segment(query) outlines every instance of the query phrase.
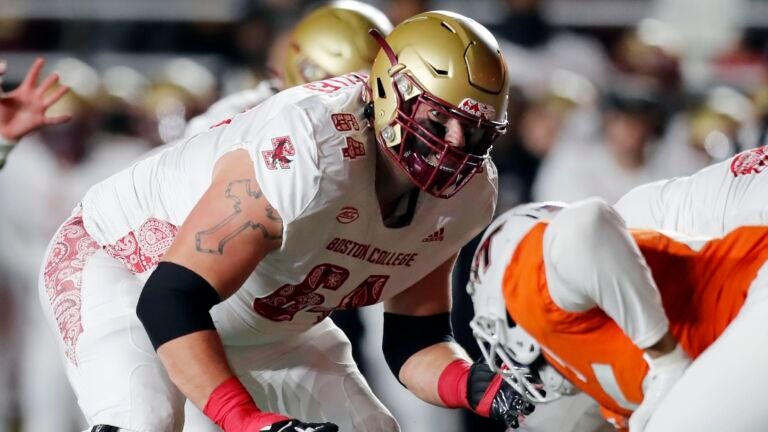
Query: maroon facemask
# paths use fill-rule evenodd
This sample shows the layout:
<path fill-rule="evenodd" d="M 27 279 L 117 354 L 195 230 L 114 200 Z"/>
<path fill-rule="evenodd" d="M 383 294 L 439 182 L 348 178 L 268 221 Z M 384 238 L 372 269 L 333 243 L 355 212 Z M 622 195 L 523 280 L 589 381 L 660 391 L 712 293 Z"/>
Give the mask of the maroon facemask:
<path fill-rule="evenodd" d="M 458 192 L 477 173 L 481 171 L 492 144 L 504 130 L 503 126 L 462 112 L 430 94 L 407 75 L 403 75 L 398 79 L 408 79 L 413 85 L 421 90 L 421 94 L 410 101 L 404 101 L 396 90 L 399 100 L 398 109 L 394 122 L 400 125 L 402 130 L 402 139 L 399 145 L 388 147 L 379 139 L 388 154 L 419 188 L 438 198 L 449 198 Z M 445 126 L 431 119 L 415 120 L 415 114 L 423 104 L 430 111 L 436 111 L 443 117 L 459 120 L 464 138 L 464 147 L 452 147 L 445 139 Z"/>

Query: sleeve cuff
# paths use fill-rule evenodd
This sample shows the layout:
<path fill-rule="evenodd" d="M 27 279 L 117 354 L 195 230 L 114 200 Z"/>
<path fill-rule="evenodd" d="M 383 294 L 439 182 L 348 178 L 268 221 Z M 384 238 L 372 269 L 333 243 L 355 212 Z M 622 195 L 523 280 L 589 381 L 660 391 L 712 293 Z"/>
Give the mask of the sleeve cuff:
<path fill-rule="evenodd" d="M 634 344 L 639 348 L 644 350 L 652 346 L 656 343 L 666 334 L 669 329 L 669 324 L 665 318 L 656 328 L 649 332 L 641 338 L 634 339 Z"/>

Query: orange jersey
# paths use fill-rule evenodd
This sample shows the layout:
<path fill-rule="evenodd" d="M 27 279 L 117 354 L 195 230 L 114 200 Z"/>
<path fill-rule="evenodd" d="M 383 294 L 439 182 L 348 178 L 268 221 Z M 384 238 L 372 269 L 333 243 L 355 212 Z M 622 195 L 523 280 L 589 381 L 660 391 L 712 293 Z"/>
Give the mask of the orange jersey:
<path fill-rule="evenodd" d="M 642 352 L 611 318 L 597 307 L 583 312 L 569 312 L 557 306 L 550 295 L 545 274 L 543 238 L 547 223 L 542 222 L 535 225 L 522 239 L 504 273 L 503 291 L 508 311 L 515 321 L 541 344 L 545 357 L 559 372 L 600 403 L 604 410 L 624 416 L 630 416 L 633 407 L 642 401 L 642 383 L 649 369 Z M 647 263 L 660 292 L 664 309 L 669 321 L 669 328 L 690 357 L 695 358 L 714 342 L 736 316 L 745 301 L 749 289 L 758 271 L 768 257 L 768 227 L 741 227 L 721 238 L 708 241 L 698 250 L 655 231 L 632 230 L 631 233 Z"/>

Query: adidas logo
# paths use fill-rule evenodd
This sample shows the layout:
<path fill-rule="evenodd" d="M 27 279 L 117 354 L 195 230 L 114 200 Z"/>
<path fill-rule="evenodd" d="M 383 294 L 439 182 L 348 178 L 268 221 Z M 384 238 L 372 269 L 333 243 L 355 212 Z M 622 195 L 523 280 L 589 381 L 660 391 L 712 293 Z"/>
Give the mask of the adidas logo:
<path fill-rule="evenodd" d="M 421 241 L 423 242 L 428 242 L 443 241 L 444 239 L 444 228 L 441 227 L 441 228 L 428 236 Z"/>

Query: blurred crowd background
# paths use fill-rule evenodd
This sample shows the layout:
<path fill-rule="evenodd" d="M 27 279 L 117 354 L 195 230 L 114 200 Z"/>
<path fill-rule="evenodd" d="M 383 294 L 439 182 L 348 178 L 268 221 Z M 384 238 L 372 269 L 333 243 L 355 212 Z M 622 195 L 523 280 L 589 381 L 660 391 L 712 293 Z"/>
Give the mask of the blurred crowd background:
<path fill-rule="evenodd" d="M 315 2 L 293 0 L 0 0 L 0 59 L 9 62 L 2 88 L 13 89 L 37 55 L 47 58 L 46 71 L 57 71 L 73 91 L 52 109 L 75 114 L 74 120 L 23 140 L 0 172 L 0 431 L 75 431 L 81 428 L 74 397 L 62 373 L 57 349 L 39 310 L 36 285 L 38 267 L 50 237 L 90 185 L 133 162 L 147 150 L 180 137 L 187 121 L 227 94 L 253 87 L 266 78 L 279 77 L 289 29 Z M 500 176 L 500 211 L 529 200 L 575 200 L 596 195 L 612 202 L 637 184 L 689 173 L 764 142 L 768 123 L 768 0 L 381 0 L 368 2 L 384 11 L 395 24 L 416 13 L 432 9 L 454 10 L 486 24 L 498 38 L 507 62 L 513 88 L 509 109 L 510 129 L 492 151 Z M 356 354 L 375 391 L 400 421 L 404 432 L 498 430 L 417 401 L 402 389 L 386 367 L 380 353 L 381 311 L 373 306 L 343 323 L 356 347 Z M 455 332 L 468 351 L 478 354 L 467 324 L 472 309 L 463 293 L 472 244 L 463 253 L 455 272 Z"/>

